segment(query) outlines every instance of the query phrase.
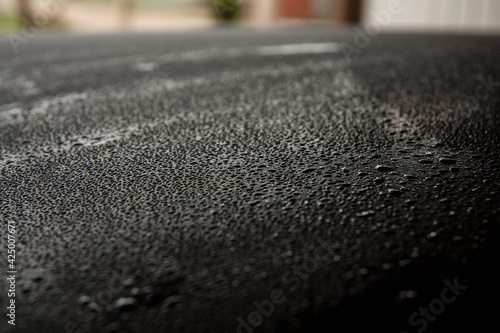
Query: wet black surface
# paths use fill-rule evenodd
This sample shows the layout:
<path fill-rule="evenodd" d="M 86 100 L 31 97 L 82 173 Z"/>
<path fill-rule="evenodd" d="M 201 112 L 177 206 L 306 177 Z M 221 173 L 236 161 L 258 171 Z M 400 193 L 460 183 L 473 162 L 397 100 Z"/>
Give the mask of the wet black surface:
<path fill-rule="evenodd" d="M 22 45 L 16 56 L 6 38 L 0 42 L 1 231 L 9 220 L 17 224 L 17 314 L 15 331 L 2 318 L 2 332 L 73 332 L 306 332 L 317 331 L 354 332 L 370 329 L 387 332 L 479 330 L 493 324 L 498 308 L 496 261 L 498 253 L 499 155 L 500 39 L 496 37 L 419 35 L 379 35 L 369 45 L 347 59 L 342 52 L 263 55 L 262 46 L 300 43 L 354 43 L 351 30 L 293 29 L 270 32 L 243 30 L 182 34 L 86 36 L 42 35 Z M 409 316 L 432 304 L 438 316 L 419 314 L 409 323 Z M 7 284 L 2 277 L 2 308 L 7 305 Z M 456 298 L 446 304 L 454 287 Z M 254 329 L 247 322 L 253 318 L 258 324 Z M 262 314 L 248 317 L 259 308 Z"/>

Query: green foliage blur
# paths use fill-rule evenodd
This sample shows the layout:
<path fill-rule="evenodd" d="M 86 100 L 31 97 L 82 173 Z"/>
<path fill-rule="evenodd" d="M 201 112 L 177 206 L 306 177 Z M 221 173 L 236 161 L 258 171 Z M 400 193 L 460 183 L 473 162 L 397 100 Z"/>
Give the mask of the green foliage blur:
<path fill-rule="evenodd" d="M 224 23 L 228 23 L 236 21 L 239 19 L 242 9 L 242 0 L 213 0 L 213 5 L 215 13 L 220 20 Z"/>

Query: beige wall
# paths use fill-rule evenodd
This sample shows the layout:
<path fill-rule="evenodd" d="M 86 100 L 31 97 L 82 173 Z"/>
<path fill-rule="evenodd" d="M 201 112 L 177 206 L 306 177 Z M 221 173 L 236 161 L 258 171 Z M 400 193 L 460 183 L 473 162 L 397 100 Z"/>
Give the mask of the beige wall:
<path fill-rule="evenodd" d="M 265 25 L 270 25 L 276 20 L 277 14 L 277 0 L 248 0 L 247 5 L 250 11 L 249 15 L 252 22 L 257 24 L 267 26 Z"/>
<path fill-rule="evenodd" d="M 475 33 L 500 33 L 500 0 L 365 0 L 365 6 L 363 16 L 363 20 L 365 23 L 373 19 L 373 14 L 389 8 L 390 1 L 400 1 L 402 10 L 401 13 L 392 15 L 389 23 L 385 28 L 388 30 L 408 30 L 431 31 Z"/>
<path fill-rule="evenodd" d="M 16 0 L 0 0 L 0 12 L 7 12 L 9 13 L 14 12 L 18 9 L 17 8 Z"/>

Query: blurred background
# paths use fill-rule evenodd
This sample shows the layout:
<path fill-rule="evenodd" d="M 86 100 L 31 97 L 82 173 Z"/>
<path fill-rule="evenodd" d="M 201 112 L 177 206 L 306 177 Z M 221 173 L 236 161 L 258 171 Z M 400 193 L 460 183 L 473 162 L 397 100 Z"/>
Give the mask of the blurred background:
<path fill-rule="evenodd" d="M 302 25 L 306 24 L 337 25 L 357 23 L 362 24 L 374 19 L 374 15 L 388 9 L 393 1 L 400 2 L 400 12 L 392 17 L 384 26 L 386 30 L 500 34 L 500 0 L 0 0 L 0 33 L 7 33 L 27 27 L 36 27 L 40 29 L 82 32 L 143 31 L 160 31 L 201 29 L 223 24 L 263 27 L 279 25 Z"/>

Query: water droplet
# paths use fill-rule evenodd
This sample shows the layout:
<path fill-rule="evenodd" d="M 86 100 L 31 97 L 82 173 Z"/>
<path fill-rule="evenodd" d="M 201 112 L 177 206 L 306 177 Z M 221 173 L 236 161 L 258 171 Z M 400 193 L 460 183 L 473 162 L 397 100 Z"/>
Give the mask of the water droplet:
<path fill-rule="evenodd" d="M 383 270 L 387 270 L 386 271 L 391 269 L 393 266 L 392 264 L 388 263 L 384 263 L 382 266 Z"/>
<path fill-rule="evenodd" d="M 92 301 L 91 297 L 90 297 L 87 295 L 83 295 L 79 297 L 78 302 L 80 304 L 88 304 Z"/>
<path fill-rule="evenodd" d="M 393 171 L 394 169 L 394 168 L 387 166 L 381 165 L 377 165 L 376 167 L 375 165 L 376 170 L 384 172 Z"/>
<path fill-rule="evenodd" d="M 408 266 L 409 265 L 411 261 L 408 259 L 403 259 L 398 262 L 398 263 L 400 267 Z"/>
<path fill-rule="evenodd" d="M 388 193 L 391 195 L 395 196 L 399 196 L 402 195 L 402 191 L 395 189 L 388 189 Z"/>
<path fill-rule="evenodd" d="M 397 301 L 401 301 L 407 299 L 413 299 L 417 297 L 418 295 L 416 291 L 414 290 L 401 290 L 396 297 Z"/>
<path fill-rule="evenodd" d="M 373 216 L 375 213 L 375 211 L 371 210 L 367 210 L 369 211 L 364 211 L 360 213 L 355 214 L 359 217 L 364 217 Z"/>
<path fill-rule="evenodd" d="M 130 311 L 135 307 L 136 303 L 137 302 L 135 298 L 127 297 L 120 297 L 114 304 L 115 308 L 117 308 L 123 311 Z"/>
<path fill-rule="evenodd" d="M 442 158 L 438 161 L 441 163 L 447 165 L 455 164 L 456 162 L 456 160 L 448 158 Z"/>
<path fill-rule="evenodd" d="M 429 233 L 427 236 L 427 238 L 432 239 L 436 237 L 437 237 L 438 233 L 433 231 L 434 232 Z"/>

